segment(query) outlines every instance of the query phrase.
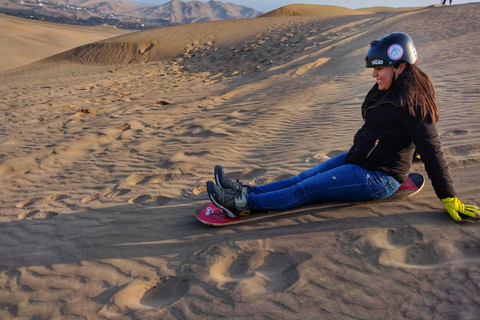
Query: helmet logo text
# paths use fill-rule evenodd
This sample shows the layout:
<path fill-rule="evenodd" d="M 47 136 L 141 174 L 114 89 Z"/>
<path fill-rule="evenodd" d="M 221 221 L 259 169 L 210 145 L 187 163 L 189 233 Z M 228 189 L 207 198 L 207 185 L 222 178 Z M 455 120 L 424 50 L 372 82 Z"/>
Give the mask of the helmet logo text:
<path fill-rule="evenodd" d="M 383 60 L 379 59 L 376 59 L 372 61 L 371 64 L 374 65 L 383 65 L 384 61 L 383 63 Z"/>

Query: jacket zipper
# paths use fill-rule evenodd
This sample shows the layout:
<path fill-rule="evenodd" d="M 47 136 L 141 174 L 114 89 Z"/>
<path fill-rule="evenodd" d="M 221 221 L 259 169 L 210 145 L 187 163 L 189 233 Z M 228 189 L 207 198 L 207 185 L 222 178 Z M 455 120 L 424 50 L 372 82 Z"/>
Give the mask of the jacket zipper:
<path fill-rule="evenodd" d="M 371 154 L 375 149 L 378 145 L 379 143 L 379 139 L 376 139 L 374 146 L 367 155 L 365 159 L 366 160 L 368 159 Z"/>

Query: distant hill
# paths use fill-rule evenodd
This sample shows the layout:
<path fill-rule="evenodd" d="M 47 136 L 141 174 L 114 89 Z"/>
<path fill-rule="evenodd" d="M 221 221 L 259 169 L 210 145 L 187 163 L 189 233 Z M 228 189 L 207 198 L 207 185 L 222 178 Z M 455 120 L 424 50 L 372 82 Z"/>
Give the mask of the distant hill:
<path fill-rule="evenodd" d="M 263 17 L 286 16 L 333 16 L 348 15 L 369 14 L 374 13 L 364 9 L 360 10 L 356 10 L 338 6 L 326 5 L 319 5 L 297 4 L 293 4 L 291 5 L 287 5 L 266 13 L 261 16 Z"/>
<path fill-rule="evenodd" d="M 204 21 L 222 20 L 244 18 L 251 18 L 259 16 L 262 13 L 244 6 L 240 6 L 230 3 L 224 3 L 217 1 L 202 2 L 198 1 L 183 2 L 179 0 L 173 0 L 160 6 L 145 7 L 139 10 L 142 17 L 153 19 L 162 19 L 177 23 L 187 23 Z M 100 0 L 92 0 L 95 1 L 102 1 Z"/>
<path fill-rule="evenodd" d="M 179 24 L 206 21 L 251 18 L 261 15 L 261 13 L 251 8 L 218 1 L 201 2 L 195 1 L 184 2 L 179 0 L 173 0 L 162 5 L 152 5 L 139 3 L 125 0 L 9 0 L 0 0 L 0 12 L 12 15 L 42 20 L 75 24 L 95 25 L 103 23 L 115 25 L 121 27 L 129 23 L 135 27 L 140 25 L 155 27 L 173 24 Z"/>

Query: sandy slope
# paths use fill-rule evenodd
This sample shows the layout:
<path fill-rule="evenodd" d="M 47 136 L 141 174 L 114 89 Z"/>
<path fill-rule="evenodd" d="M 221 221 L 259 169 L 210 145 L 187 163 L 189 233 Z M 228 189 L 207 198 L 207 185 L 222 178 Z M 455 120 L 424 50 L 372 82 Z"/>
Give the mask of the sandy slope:
<path fill-rule="evenodd" d="M 37 61 L 66 50 L 74 48 L 78 46 L 132 32 L 104 26 L 90 27 L 84 27 L 56 24 L 33 20 L 24 19 L 1 14 L 0 17 L 0 71 L 4 71 Z"/>
<path fill-rule="evenodd" d="M 357 10 L 347 8 L 338 6 L 328 5 L 318 5 L 296 4 L 287 5 L 271 11 L 262 15 L 261 17 L 291 16 L 322 16 L 326 17 L 331 16 L 337 16 L 354 15 L 374 13 L 367 9 Z"/>
<path fill-rule="evenodd" d="M 1 74 L 1 136 L 0 313 L 0 319 L 446 319 L 474 319 L 480 310 L 480 225 L 458 225 L 451 220 L 428 182 L 421 195 L 406 201 L 331 207 L 229 228 L 207 228 L 193 217 L 194 211 L 208 202 L 204 185 L 212 177 L 214 164 L 222 164 L 231 176 L 255 185 L 291 176 L 350 148 L 354 132 L 361 126 L 360 103 L 374 81 L 362 63 L 369 41 L 394 30 L 406 31 L 415 39 L 422 69 L 432 76 L 442 117 L 438 126 L 461 200 L 479 206 L 480 129 L 478 39 L 480 4 L 474 4 L 402 13 L 333 17 L 258 18 L 235 34 L 228 23 L 218 22 L 225 34 L 203 23 L 190 30 L 190 40 L 206 40 L 185 45 L 184 26 L 169 29 L 172 45 L 182 53 L 173 59 L 136 64 L 97 65 L 86 59 L 80 64 L 68 62 L 64 55 Z M 120 62 L 119 55 L 132 55 L 132 43 L 157 42 L 155 32 L 130 35 L 114 40 L 126 44 L 104 51 Z M 424 172 L 421 164 L 416 163 L 412 170 Z"/>

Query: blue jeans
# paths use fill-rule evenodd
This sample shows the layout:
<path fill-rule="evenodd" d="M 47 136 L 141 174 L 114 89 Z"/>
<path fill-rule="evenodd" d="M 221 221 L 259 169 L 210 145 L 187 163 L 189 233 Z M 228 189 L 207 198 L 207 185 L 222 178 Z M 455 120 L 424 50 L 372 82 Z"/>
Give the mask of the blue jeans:
<path fill-rule="evenodd" d="M 393 194 L 400 187 L 400 183 L 391 176 L 385 173 L 377 171 L 370 171 L 356 165 L 347 163 L 347 152 L 328 160 L 291 178 L 260 186 L 252 187 L 247 197 L 247 208 L 259 210 L 285 210 L 313 202 L 348 202 L 376 200 L 385 198 Z"/>

